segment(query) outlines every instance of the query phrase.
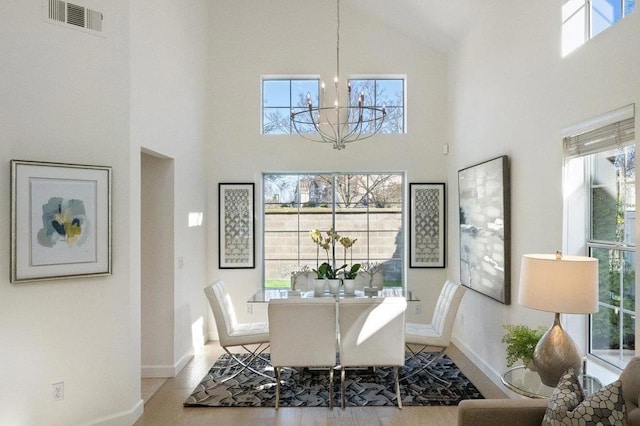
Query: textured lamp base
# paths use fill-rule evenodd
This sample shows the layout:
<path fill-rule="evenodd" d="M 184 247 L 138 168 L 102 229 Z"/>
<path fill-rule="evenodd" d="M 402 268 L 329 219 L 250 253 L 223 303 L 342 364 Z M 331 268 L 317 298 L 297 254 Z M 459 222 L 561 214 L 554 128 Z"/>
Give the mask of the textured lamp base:
<path fill-rule="evenodd" d="M 543 336 L 536 346 L 533 356 L 533 362 L 542 381 L 546 386 L 555 387 L 568 368 L 573 368 L 577 375 L 580 373 L 582 368 L 582 357 L 578 348 L 575 343 L 562 327 L 560 321 L 560 314 L 556 313 L 553 325 Z"/>

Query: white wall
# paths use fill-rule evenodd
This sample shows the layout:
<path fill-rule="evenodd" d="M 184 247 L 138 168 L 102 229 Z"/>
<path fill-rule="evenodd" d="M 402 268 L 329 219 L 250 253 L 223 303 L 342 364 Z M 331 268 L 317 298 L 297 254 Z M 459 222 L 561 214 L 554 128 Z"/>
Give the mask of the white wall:
<path fill-rule="evenodd" d="M 171 311 L 173 330 L 166 332 L 174 336 L 170 359 L 147 358 L 143 367 L 146 372 L 154 371 L 154 361 L 160 362 L 158 371 L 173 368 L 174 372 L 179 371 L 203 342 L 203 323 L 207 307 L 203 291 L 207 258 L 205 242 L 205 225 L 188 227 L 188 214 L 206 211 L 203 154 L 207 128 L 210 122 L 206 111 L 207 99 L 205 89 L 207 82 L 207 32 L 206 21 L 208 5 L 204 0 L 194 1 L 184 4 L 168 1 L 131 1 L 131 138 L 133 186 L 138 186 L 140 177 L 140 150 L 169 158 L 173 163 L 173 191 L 168 190 L 164 207 L 173 219 L 173 230 L 170 226 L 165 232 L 173 232 L 170 259 L 173 263 L 172 289 L 167 289 L 162 297 L 165 303 L 171 298 L 173 305 Z"/>
<path fill-rule="evenodd" d="M 407 74 L 407 92 L 408 130 L 406 135 L 382 135 L 351 145 L 339 153 L 327 145 L 310 142 L 294 135 L 280 136 L 260 134 L 261 75 L 318 75 L 330 86 L 336 71 L 335 4 L 305 0 L 280 0 L 276 3 L 242 0 L 233 2 L 220 2 L 210 11 L 212 37 L 209 56 L 211 75 L 209 95 L 212 99 L 211 116 L 216 118 L 211 128 L 211 138 L 207 154 L 209 195 L 208 218 L 210 224 L 218 223 L 217 184 L 221 182 L 255 182 L 259 206 L 261 173 L 267 171 L 406 171 L 407 182 L 445 182 L 448 158 L 442 154 L 442 146 L 447 139 L 447 59 L 445 55 L 431 50 L 374 19 L 351 10 L 347 2 L 343 2 L 341 16 L 341 77 L 362 74 Z M 218 238 L 217 225 L 208 228 L 208 242 L 210 249 L 208 281 L 221 277 L 228 285 L 238 315 L 243 319 L 264 319 L 264 310 L 259 309 L 249 318 L 243 302 L 261 286 L 261 239 L 257 240 L 257 268 L 250 270 L 218 270 Z M 409 269 L 408 273 L 409 287 L 424 301 L 423 320 L 429 315 L 446 273 L 443 269 Z M 257 211 L 256 234 L 260 238 L 262 226 L 260 215 Z"/>
<path fill-rule="evenodd" d="M 105 14 L 106 38 L 43 22 L 41 0 L 4 2 L 0 28 L 0 50 L 3 54 L 0 75 L 0 220 L 5 226 L 5 243 L 0 244 L 0 401 L 0 425 L 62 425 L 134 420 L 142 409 L 139 382 L 139 289 L 130 287 L 131 266 L 129 200 L 129 24 L 128 1 L 118 0 L 93 5 Z M 49 282 L 9 284 L 9 163 L 10 159 L 62 162 L 111 166 L 113 171 L 113 275 L 109 277 L 70 279 Z M 52 383 L 64 381 L 65 393 L 63 401 L 53 402 Z"/>
<path fill-rule="evenodd" d="M 469 292 L 463 301 L 454 339 L 471 357 L 484 365 L 485 370 L 496 378 L 506 367 L 504 345 L 500 343 L 503 323 L 524 323 L 534 326 L 552 324 L 553 314 L 534 311 L 517 305 L 520 259 L 523 254 L 535 252 L 552 253 L 562 248 L 562 152 L 561 129 L 627 104 L 640 102 L 640 83 L 637 78 L 640 64 L 640 18 L 636 12 L 589 42 L 564 59 L 560 57 L 560 9 L 557 1 L 535 2 L 493 2 L 476 18 L 470 32 L 452 57 L 451 70 L 453 136 L 451 162 L 448 172 L 451 191 L 456 192 L 457 170 L 499 155 L 508 154 L 511 161 L 511 200 L 512 212 L 511 277 L 512 305 L 506 306 L 474 292 Z M 449 275 L 454 278 L 459 277 L 458 234 L 455 225 L 450 227 Z M 457 201 L 450 196 L 449 217 L 457 217 Z"/>
<path fill-rule="evenodd" d="M 173 336 L 172 365 L 177 372 L 203 340 L 202 322 L 207 306 L 202 294 L 206 260 L 204 227 L 187 227 L 188 213 L 205 211 L 202 147 L 206 136 L 206 2 L 191 2 L 186 6 L 166 1 L 124 1 L 100 2 L 85 0 L 79 2 L 105 13 L 104 38 L 42 21 L 44 1 L 34 0 L 4 4 L 0 28 L 0 45 L 3 56 L 0 72 L 0 194 L 0 220 L 6 224 L 7 244 L 0 245 L 0 277 L 5 277 L 0 286 L 0 366 L 0 423 L 14 425 L 133 424 L 144 408 L 140 396 L 141 355 L 140 238 L 140 168 L 142 147 L 175 159 L 175 200 L 166 207 L 173 210 L 175 248 L 172 259 L 183 258 L 174 273 Z M 113 276 L 64 280 L 24 284 L 9 284 L 9 160 L 16 159 L 106 165 L 113 167 Z M 65 399 L 53 402 L 52 383 L 65 382 Z"/>

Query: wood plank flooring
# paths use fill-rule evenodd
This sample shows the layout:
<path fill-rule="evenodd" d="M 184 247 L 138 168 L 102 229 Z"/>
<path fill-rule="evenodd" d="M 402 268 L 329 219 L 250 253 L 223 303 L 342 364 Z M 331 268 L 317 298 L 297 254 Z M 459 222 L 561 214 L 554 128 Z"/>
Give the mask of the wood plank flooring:
<path fill-rule="evenodd" d="M 175 378 L 168 379 L 152 397 L 145 403 L 143 416 L 136 422 L 134 426 L 190 426 L 213 425 L 236 426 L 270 425 L 319 426 L 329 425 L 352 426 L 385 426 L 389 425 L 406 426 L 422 425 L 435 426 L 451 426 L 457 424 L 457 407 L 403 407 L 402 411 L 394 407 L 357 407 L 342 409 L 338 407 L 330 410 L 325 407 L 293 408 L 281 408 L 277 411 L 272 408 L 237 408 L 183 407 L 183 402 L 208 371 L 218 357 L 224 352 L 217 342 L 209 342 Z M 473 365 L 458 349 L 452 346 L 447 353 L 486 398 L 507 398 L 505 394 Z"/>

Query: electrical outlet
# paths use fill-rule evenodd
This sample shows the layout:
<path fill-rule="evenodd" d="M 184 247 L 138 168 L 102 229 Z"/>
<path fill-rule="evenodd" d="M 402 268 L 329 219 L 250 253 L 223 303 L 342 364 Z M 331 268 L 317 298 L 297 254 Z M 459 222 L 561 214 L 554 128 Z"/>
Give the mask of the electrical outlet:
<path fill-rule="evenodd" d="M 57 382 L 59 383 L 54 383 L 52 386 L 53 398 L 54 401 L 59 401 L 64 400 L 64 382 Z"/>
<path fill-rule="evenodd" d="M 421 314 L 422 312 L 422 305 L 420 304 L 416 304 L 415 307 L 414 313 L 417 314 Z"/>
<path fill-rule="evenodd" d="M 248 303 L 246 305 L 246 310 L 247 314 L 252 315 L 253 311 L 253 307 L 252 304 Z"/>

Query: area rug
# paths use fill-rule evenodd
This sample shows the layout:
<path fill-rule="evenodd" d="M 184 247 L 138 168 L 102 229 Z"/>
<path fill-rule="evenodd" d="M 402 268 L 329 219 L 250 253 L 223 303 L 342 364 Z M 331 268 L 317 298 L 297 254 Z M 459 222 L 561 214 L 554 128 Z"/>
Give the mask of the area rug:
<path fill-rule="evenodd" d="M 184 403 L 185 406 L 224 407 L 275 407 L 275 385 L 273 381 L 246 370 L 222 384 L 218 383 L 238 370 L 229 354 L 225 354 L 218 359 L 207 374 Z M 445 355 L 428 368 L 400 382 L 402 403 L 406 406 L 435 406 L 456 405 L 463 399 L 484 399 L 478 390 L 459 369 L 451 359 Z M 380 367 L 375 369 L 361 369 L 347 370 L 346 379 L 346 397 L 348 406 L 397 406 L 393 369 L 389 367 Z M 329 393 L 328 388 L 329 379 L 327 369 L 282 369 L 281 379 L 285 382 L 281 385 L 280 407 L 309 407 L 328 406 Z M 417 361 L 410 359 L 400 371 L 400 377 L 409 376 L 436 355 L 435 353 L 420 353 Z M 334 406 L 340 406 L 340 371 L 336 368 L 334 376 Z M 252 364 L 257 370 L 273 376 L 273 370 L 268 362 L 260 360 Z"/>

